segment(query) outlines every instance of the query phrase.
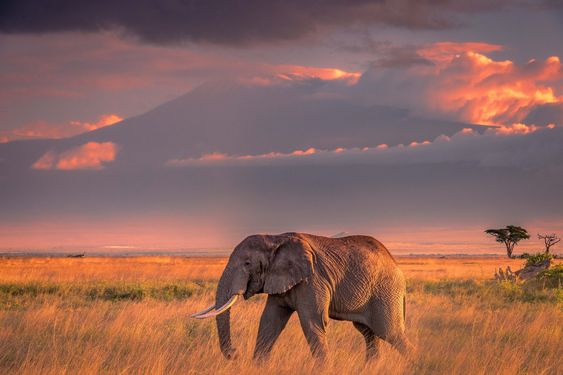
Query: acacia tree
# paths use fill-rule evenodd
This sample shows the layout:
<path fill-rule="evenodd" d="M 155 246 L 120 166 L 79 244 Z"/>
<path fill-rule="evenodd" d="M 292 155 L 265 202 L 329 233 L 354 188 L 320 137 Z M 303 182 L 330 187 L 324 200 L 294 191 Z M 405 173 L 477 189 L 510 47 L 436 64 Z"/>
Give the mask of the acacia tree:
<path fill-rule="evenodd" d="M 513 259 L 513 251 L 514 247 L 519 241 L 530 238 L 530 236 L 527 231 L 527 230 L 519 226 L 509 225 L 504 228 L 494 229 L 489 229 L 485 230 L 485 233 L 495 237 L 495 240 L 500 243 L 504 243 L 506 247 L 508 257 Z"/>
<path fill-rule="evenodd" d="M 556 234 L 552 233 L 553 234 L 538 234 L 538 239 L 540 239 L 544 240 L 545 248 L 545 253 L 549 255 L 550 249 L 550 247 L 556 244 L 561 241 L 561 237 L 560 239 Z"/>

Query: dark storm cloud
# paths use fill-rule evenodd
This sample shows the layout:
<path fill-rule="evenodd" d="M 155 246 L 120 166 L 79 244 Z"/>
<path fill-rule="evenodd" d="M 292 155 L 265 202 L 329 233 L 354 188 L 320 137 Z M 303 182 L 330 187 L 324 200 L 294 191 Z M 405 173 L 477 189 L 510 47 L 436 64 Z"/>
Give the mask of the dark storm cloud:
<path fill-rule="evenodd" d="M 275 0 L 271 1 L 255 0 L 244 1 L 176 0 L 148 1 L 117 0 L 83 1 L 63 0 L 8 0 L 0 3 L 0 33 L 37 33 L 71 31 L 93 31 L 116 29 L 154 43 L 168 43 L 182 41 L 208 42 L 222 44 L 243 44 L 289 40 L 295 39 L 337 26 L 381 24 L 414 29 L 443 29 L 459 24 L 457 17 L 463 13 L 492 11 L 516 4 L 521 5 L 526 1 L 484 1 L 438 0 L 374 1 L 366 0 L 344 1 L 331 0 L 319 1 Z"/>

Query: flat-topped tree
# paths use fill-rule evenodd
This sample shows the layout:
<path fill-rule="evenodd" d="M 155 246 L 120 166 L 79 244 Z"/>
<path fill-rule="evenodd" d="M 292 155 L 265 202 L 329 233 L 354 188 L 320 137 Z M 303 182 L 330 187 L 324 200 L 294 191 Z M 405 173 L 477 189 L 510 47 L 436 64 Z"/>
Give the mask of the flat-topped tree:
<path fill-rule="evenodd" d="M 530 236 L 527 231 L 527 230 L 519 226 L 509 225 L 504 228 L 494 229 L 488 229 L 484 232 L 494 237 L 497 242 L 504 243 L 506 247 L 508 257 L 513 259 L 513 251 L 514 247 L 519 241 L 530 238 Z"/>
<path fill-rule="evenodd" d="M 550 248 L 554 245 L 561 241 L 561 239 L 557 235 L 553 233 L 554 234 L 538 234 L 538 239 L 540 239 L 544 240 L 545 248 L 545 253 L 549 254 L 550 252 Z"/>

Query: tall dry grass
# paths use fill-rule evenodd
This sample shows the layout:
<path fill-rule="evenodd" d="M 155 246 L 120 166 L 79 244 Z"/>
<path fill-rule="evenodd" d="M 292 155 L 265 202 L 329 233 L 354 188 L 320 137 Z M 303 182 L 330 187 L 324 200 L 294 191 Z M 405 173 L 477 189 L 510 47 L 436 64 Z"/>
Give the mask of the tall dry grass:
<path fill-rule="evenodd" d="M 213 320 L 198 321 L 188 318 L 188 314 L 210 304 L 213 299 L 213 289 L 197 280 L 215 280 L 220 273 L 225 259 L 184 259 L 158 258 L 116 259 L 5 259 L 0 261 L 0 285 L 10 286 L 2 296 L 6 301 L 0 307 L 0 373 L 39 374 L 149 373 L 154 374 L 306 374 L 320 372 L 330 374 L 365 374 L 369 373 L 408 374 L 561 374 L 563 312 L 560 305 L 550 300 L 531 303 L 503 299 L 496 288 L 486 282 L 466 282 L 467 275 L 483 269 L 481 278 L 490 277 L 495 266 L 507 264 L 504 260 L 460 259 L 400 259 L 409 280 L 407 319 L 408 334 L 419 350 L 405 359 L 383 342 L 380 346 L 380 357 L 369 365 L 364 364 L 364 343 L 359 333 L 347 322 L 331 321 L 328 330 L 331 361 L 323 366 L 312 360 L 297 320 L 293 317 L 277 343 L 269 361 L 261 365 L 251 362 L 251 356 L 264 297 L 260 297 L 235 305 L 233 309 L 233 340 L 239 352 L 239 360 L 226 362 L 219 352 Z M 104 285 L 130 285 L 158 287 L 176 283 L 194 291 L 168 299 L 149 293 L 139 300 L 106 298 L 102 295 L 93 298 L 89 291 L 100 283 Z M 30 283 L 60 286 L 59 289 L 38 290 L 22 288 Z M 437 281 L 445 271 L 450 281 Z"/>
<path fill-rule="evenodd" d="M 227 261 L 226 258 L 203 257 L 199 258 L 159 256 L 148 257 L 141 256 L 122 258 L 96 257 L 76 258 L 40 257 L 0 257 L 0 282 L 41 281 L 49 281 L 53 282 L 64 281 L 78 282 L 91 280 L 95 281 L 106 280 L 134 281 L 195 280 L 217 280 L 222 272 Z M 453 257 L 446 258 L 428 257 L 397 257 L 396 259 L 407 278 L 436 279 L 459 279 L 463 278 L 482 279 L 489 279 L 499 265 L 510 266 L 515 269 L 522 264 L 522 260 L 500 257 L 496 258 L 470 257 L 459 258 Z"/>

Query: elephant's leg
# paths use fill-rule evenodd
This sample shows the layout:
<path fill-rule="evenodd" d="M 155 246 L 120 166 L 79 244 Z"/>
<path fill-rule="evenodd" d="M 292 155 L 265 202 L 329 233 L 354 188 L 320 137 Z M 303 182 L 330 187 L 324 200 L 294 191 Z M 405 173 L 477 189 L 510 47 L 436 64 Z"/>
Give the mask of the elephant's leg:
<path fill-rule="evenodd" d="M 381 301 L 374 301 L 372 304 L 372 321 L 370 327 L 375 335 L 376 336 L 386 341 L 402 354 L 406 355 L 413 350 L 413 346 L 409 341 L 405 334 L 405 330 L 403 304 L 402 300 L 382 303 Z"/>
<path fill-rule="evenodd" d="M 313 306 L 306 306 L 297 310 L 301 326 L 312 353 L 315 358 L 318 358 L 323 360 L 327 358 L 328 352 L 328 346 L 326 336 L 326 327 L 328 323 L 328 308 L 326 311 L 317 309 Z"/>
<path fill-rule="evenodd" d="M 414 353 L 414 346 L 410 342 L 404 333 L 405 332 L 399 332 L 389 336 L 385 339 L 398 351 L 403 355 L 407 356 L 408 355 Z"/>
<path fill-rule="evenodd" d="M 366 347 L 366 361 L 370 361 L 376 357 L 378 350 L 378 339 L 375 335 L 373 331 L 367 326 L 361 323 L 353 322 L 354 327 L 363 335 L 365 341 Z"/>
<path fill-rule="evenodd" d="M 270 353 L 277 339 L 287 323 L 293 312 L 291 309 L 279 305 L 275 297 L 269 296 L 267 300 L 266 305 L 261 317 L 254 354 L 254 359 L 265 359 Z"/>

